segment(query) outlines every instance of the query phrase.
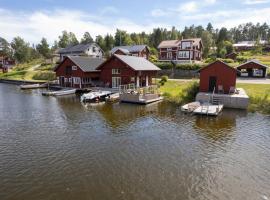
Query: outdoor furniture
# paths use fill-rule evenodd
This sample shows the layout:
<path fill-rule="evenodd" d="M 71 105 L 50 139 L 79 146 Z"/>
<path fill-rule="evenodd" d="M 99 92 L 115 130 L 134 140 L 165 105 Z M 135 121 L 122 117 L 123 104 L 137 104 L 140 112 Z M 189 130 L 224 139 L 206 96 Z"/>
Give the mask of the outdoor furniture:
<path fill-rule="evenodd" d="M 218 93 L 220 94 L 224 94 L 224 90 L 222 85 L 218 85 Z"/>
<path fill-rule="evenodd" d="M 235 87 L 230 87 L 229 94 L 235 94 L 236 90 L 235 91 Z"/>

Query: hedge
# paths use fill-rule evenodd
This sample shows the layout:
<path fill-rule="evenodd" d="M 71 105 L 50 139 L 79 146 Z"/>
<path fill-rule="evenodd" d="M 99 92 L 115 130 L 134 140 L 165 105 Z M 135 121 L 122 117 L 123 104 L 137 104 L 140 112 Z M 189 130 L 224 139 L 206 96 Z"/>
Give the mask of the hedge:
<path fill-rule="evenodd" d="M 197 70 L 199 69 L 204 65 L 200 64 L 178 64 L 174 67 L 177 69 L 184 70 Z M 153 63 L 161 69 L 171 69 L 175 66 L 172 63 L 168 62 L 155 62 L 157 63 Z"/>

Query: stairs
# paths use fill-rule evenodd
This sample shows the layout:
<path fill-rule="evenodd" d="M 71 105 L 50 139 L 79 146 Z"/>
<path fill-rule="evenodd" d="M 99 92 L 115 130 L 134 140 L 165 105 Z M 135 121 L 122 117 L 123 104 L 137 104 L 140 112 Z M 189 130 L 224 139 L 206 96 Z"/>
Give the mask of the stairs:
<path fill-rule="evenodd" d="M 221 97 L 213 95 L 212 98 L 212 104 L 214 105 L 218 105 L 222 104 L 221 100 L 222 102 Z"/>

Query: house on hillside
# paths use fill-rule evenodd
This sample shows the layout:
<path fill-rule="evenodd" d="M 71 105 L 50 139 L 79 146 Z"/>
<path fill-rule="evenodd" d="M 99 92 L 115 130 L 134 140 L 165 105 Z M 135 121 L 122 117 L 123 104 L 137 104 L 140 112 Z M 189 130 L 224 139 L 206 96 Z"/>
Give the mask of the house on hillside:
<path fill-rule="evenodd" d="M 240 75 L 242 77 L 255 77 L 262 78 L 266 77 L 267 73 L 268 66 L 261 63 L 257 60 L 250 60 L 245 63 L 238 66 L 237 69 L 241 72 Z"/>
<path fill-rule="evenodd" d="M 141 57 L 129 56 L 115 54 L 97 68 L 100 72 L 100 81 L 102 81 L 104 85 L 113 88 L 117 88 L 121 85 L 133 84 L 137 87 L 146 87 L 152 84 L 152 78 L 155 77 L 160 69 L 152 63 L 146 59 Z"/>
<path fill-rule="evenodd" d="M 83 88 L 93 86 L 98 84 L 100 73 L 96 68 L 101 64 L 105 61 L 104 60 L 100 58 L 87 57 L 83 56 L 66 56 L 62 62 L 58 65 L 56 67 L 54 70 L 56 73 L 57 78 L 60 86 L 65 87 Z"/>
<path fill-rule="evenodd" d="M 257 41 L 243 41 L 233 44 L 233 46 L 236 51 L 251 50 L 255 48 L 256 42 Z M 260 45 L 265 46 L 266 46 L 268 42 L 265 40 L 260 40 L 259 43 Z"/>
<path fill-rule="evenodd" d="M 235 61 L 238 55 L 236 52 L 232 52 L 232 53 L 226 55 L 225 58 L 227 59 L 231 59 Z"/>
<path fill-rule="evenodd" d="M 58 52 L 60 56 L 60 61 L 63 61 L 65 57 L 70 56 L 85 56 L 97 58 L 103 58 L 104 54 L 104 51 L 100 48 L 98 44 L 94 43 L 90 43 L 88 44 L 79 44 L 74 46 L 70 46 L 66 48 L 62 49 L 61 48 Z"/>
<path fill-rule="evenodd" d="M 158 48 L 159 52 L 159 61 L 173 61 L 177 63 L 191 63 L 200 62 L 202 59 L 203 46 L 201 38 L 193 38 L 191 39 L 173 40 L 169 40 L 163 41 L 159 44 Z"/>
<path fill-rule="evenodd" d="M 0 69 L 6 68 L 4 69 L 8 70 L 10 68 L 12 68 L 16 63 L 14 62 L 16 61 L 8 57 L 4 56 L 0 56 Z"/>
<path fill-rule="evenodd" d="M 131 46 L 117 46 L 115 47 L 110 51 L 111 55 L 117 54 L 120 55 L 128 55 L 132 56 L 143 57 L 147 59 L 149 59 L 150 51 L 148 46 L 146 45 L 133 45 Z"/>

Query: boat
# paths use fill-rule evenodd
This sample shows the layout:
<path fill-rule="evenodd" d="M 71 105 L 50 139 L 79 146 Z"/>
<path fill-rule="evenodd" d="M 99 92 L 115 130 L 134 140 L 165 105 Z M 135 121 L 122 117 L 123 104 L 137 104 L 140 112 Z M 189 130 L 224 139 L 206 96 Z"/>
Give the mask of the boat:
<path fill-rule="evenodd" d="M 48 87 L 48 84 L 46 83 L 42 84 L 28 84 L 20 85 L 20 89 L 24 90 L 27 89 L 33 89 L 44 88 Z"/>
<path fill-rule="evenodd" d="M 120 94 L 119 93 L 115 93 L 113 94 L 112 94 L 106 97 L 105 100 L 108 102 L 114 102 L 119 100 Z"/>
<path fill-rule="evenodd" d="M 65 90 L 53 91 L 48 91 L 42 92 L 42 95 L 47 96 L 61 96 L 74 94 L 76 93 L 76 89 L 63 89 Z"/>
<path fill-rule="evenodd" d="M 81 102 L 98 102 L 102 100 L 102 99 L 106 100 L 104 99 L 111 94 L 113 93 L 110 91 L 93 91 L 95 92 L 90 92 L 82 95 L 80 99 L 81 99 Z"/>
<path fill-rule="evenodd" d="M 186 104 L 181 107 L 181 111 L 187 113 L 191 113 L 196 109 L 201 106 L 201 103 L 197 101 L 196 101 L 194 102 L 193 102 Z"/>

